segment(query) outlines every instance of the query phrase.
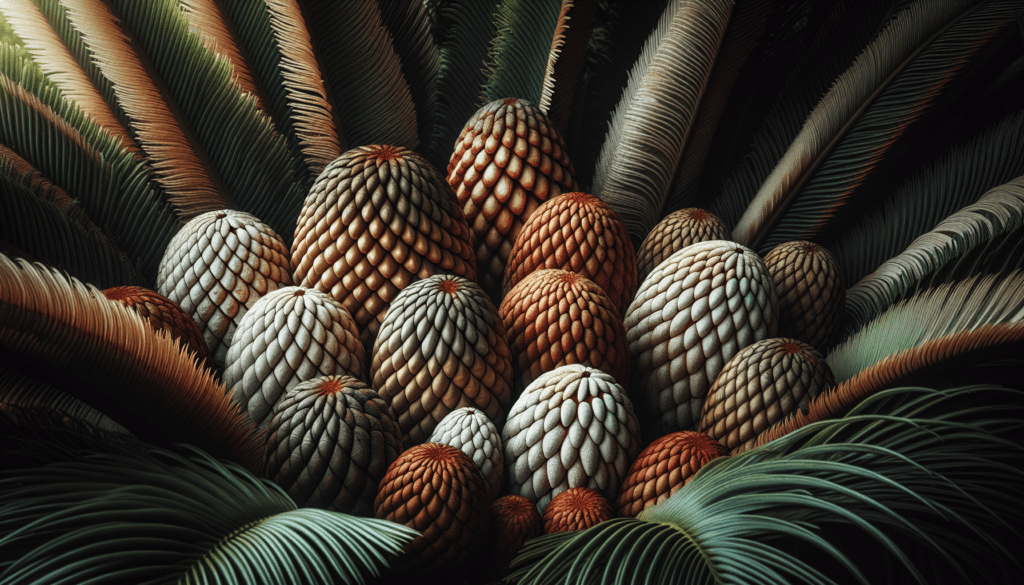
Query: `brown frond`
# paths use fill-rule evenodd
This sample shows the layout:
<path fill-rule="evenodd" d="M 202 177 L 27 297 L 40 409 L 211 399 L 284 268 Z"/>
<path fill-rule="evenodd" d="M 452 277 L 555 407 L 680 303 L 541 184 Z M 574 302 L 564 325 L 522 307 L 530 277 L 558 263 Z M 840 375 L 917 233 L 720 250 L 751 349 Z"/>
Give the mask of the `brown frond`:
<path fill-rule="evenodd" d="M 259 94 L 256 84 L 243 55 L 230 30 L 230 26 L 217 2 L 213 0 L 182 0 L 182 6 L 191 26 L 198 30 L 205 46 L 211 51 L 225 57 L 232 65 L 235 81 L 242 90 L 256 96 L 256 106 L 261 110 L 265 111 L 262 98 Z"/>
<path fill-rule="evenodd" d="M 592 0 L 563 0 L 556 26 L 545 72 L 539 103 L 540 110 L 547 114 L 562 133 L 565 133 L 573 100 L 578 83 L 578 78 L 585 64 L 592 23 L 597 7 L 597 2 Z"/>
<path fill-rule="evenodd" d="M 0 257 L 0 347 L 24 362 L 36 363 L 47 376 L 62 379 L 61 387 L 120 423 L 143 440 L 162 445 L 188 442 L 216 456 L 231 459 L 257 472 L 261 467 L 263 441 L 242 412 L 233 404 L 211 371 L 197 366 L 195 355 L 185 350 L 165 332 L 156 332 L 130 309 L 108 301 L 99 290 L 44 266 Z"/>

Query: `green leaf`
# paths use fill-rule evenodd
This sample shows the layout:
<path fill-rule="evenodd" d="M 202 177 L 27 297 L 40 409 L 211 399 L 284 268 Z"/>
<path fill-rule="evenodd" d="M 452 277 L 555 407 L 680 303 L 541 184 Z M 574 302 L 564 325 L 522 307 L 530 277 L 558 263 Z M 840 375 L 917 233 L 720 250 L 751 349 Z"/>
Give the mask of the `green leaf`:
<path fill-rule="evenodd" d="M 524 99 L 534 104 L 540 104 L 542 87 L 562 4 L 561 0 L 504 0 L 499 7 L 496 20 L 497 32 L 491 47 L 487 78 L 483 90 L 487 102 L 505 98 Z"/>

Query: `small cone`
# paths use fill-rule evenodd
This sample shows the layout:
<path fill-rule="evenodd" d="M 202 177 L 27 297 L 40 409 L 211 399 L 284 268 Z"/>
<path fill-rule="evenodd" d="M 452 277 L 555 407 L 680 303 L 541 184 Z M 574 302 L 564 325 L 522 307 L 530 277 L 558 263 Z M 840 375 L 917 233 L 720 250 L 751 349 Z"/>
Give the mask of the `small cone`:
<path fill-rule="evenodd" d="M 477 466 L 489 487 L 488 498 L 492 502 L 501 492 L 504 469 L 503 453 L 500 435 L 494 423 L 481 411 L 470 407 L 465 407 L 456 410 L 447 415 L 434 430 L 428 442 L 447 444 L 458 448 L 468 455 Z"/>
<path fill-rule="evenodd" d="M 496 100 L 485 105 L 470 118 L 459 137 L 447 168 L 447 179 L 456 195 L 473 234 L 477 264 L 478 281 L 495 303 L 499 303 L 506 263 L 512 251 L 512 246 L 524 223 L 541 203 L 564 192 L 575 190 L 574 172 L 563 138 L 547 117 L 535 105 L 525 100 L 509 98 Z"/>
<path fill-rule="evenodd" d="M 301 383 L 290 390 L 275 404 L 273 417 L 268 430 L 265 475 L 283 488 L 299 506 L 320 508 L 362 516 L 372 516 L 374 499 L 387 467 L 402 451 L 400 432 L 386 404 L 365 383 L 351 376 L 323 376 Z"/>
<path fill-rule="evenodd" d="M 421 576 L 442 573 L 462 573 L 473 565 L 484 544 L 488 523 L 487 487 L 480 473 L 469 457 L 455 447 L 433 443 L 426 443 L 409 448 L 390 465 L 381 483 L 374 505 L 376 517 L 406 525 L 423 535 L 405 546 L 405 552 L 391 565 L 401 571 L 418 572 Z"/>
<path fill-rule="evenodd" d="M 605 496 L 592 489 L 584 487 L 578 487 L 561 492 L 553 498 L 543 514 L 544 534 L 585 530 L 613 517 L 612 507 Z"/>
<path fill-rule="evenodd" d="M 728 456 L 728 450 L 720 443 L 706 434 L 692 431 L 678 431 L 659 438 L 642 451 L 632 465 L 622 484 L 615 506 L 619 517 L 634 517 L 647 508 L 667 499 L 686 484 L 708 462 L 719 457 Z"/>
<path fill-rule="evenodd" d="M 561 269 L 581 274 L 602 288 L 622 315 L 631 301 L 637 285 L 635 255 L 632 243 L 624 225 L 612 209 L 593 195 L 572 191 L 546 201 L 526 221 L 513 246 L 512 253 L 505 272 L 503 294 L 508 294 L 509 290 L 529 274 L 542 269 Z"/>
<path fill-rule="evenodd" d="M 292 285 L 287 246 L 275 232 L 252 215 L 231 209 L 204 213 L 190 220 L 171 240 L 159 264 L 156 291 L 180 306 L 196 323 L 217 366 L 223 366 L 234 331 L 247 310 L 262 296 L 280 287 Z"/>
<path fill-rule="evenodd" d="M 543 521 L 535 505 L 525 497 L 509 494 L 496 499 L 490 506 L 490 521 L 485 552 L 487 575 L 494 580 L 499 580 L 509 573 L 509 566 L 527 541 L 543 534 Z"/>
<path fill-rule="evenodd" d="M 765 258 L 765 263 L 773 279 L 780 303 L 778 336 L 803 341 L 823 352 L 840 327 L 845 300 L 846 286 L 842 271 L 834 257 L 826 248 L 809 241 L 796 241 L 782 244 L 773 249 Z"/>
<path fill-rule="evenodd" d="M 624 387 L 628 383 L 629 363 L 625 331 L 617 308 L 600 287 L 577 273 L 556 269 L 544 269 L 531 274 L 518 283 L 505 298 L 499 308 L 515 367 L 514 390 L 518 393 L 542 374 L 563 365 L 580 364 L 599 369 L 611 375 Z"/>
<path fill-rule="evenodd" d="M 731 240 L 731 232 L 722 220 L 707 210 L 696 208 L 686 208 L 671 213 L 662 219 L 646 236 L 640 246 L 637 255 L 638 282 L 642 283 L 654 268 L 671 255 L 689 245 L 703 241 L 716 240 Z"/>
<path fill-rule="evenodd" d="M 442 272 L 475 279 L 475 261 L 469 233 L 459 204 L 443 176 L 420 155 L 401 146 L 369 145 L 351 149 L 325 167 L 306 198 L 296 228 L 290 256 L 296 283 L 326 292 L 343 305 L 356 320 L 364 347 L 371 348 L 385 313 L 400 291 L 414 281 Z"/>
<path fill-rule="evenodd" d="M 166 297 L 144 287 L 132 286 L 110 287 L 102 291 L 106 298 L 132 309 L 145 319 L 157 330 L 167 330 L 175 338 L 211 365 L 213 364 L 210 352 L 195 321 L 176 304 Z"/>
<path fill-rule="evenodd" d="M 825 359 L 812 346 L 794 339 L 775 338 L 759 341 L 745 348 L 728 362 L 709 391 L 697 429 L 716 439 L 733 453 L 753 446 L 759 433 L 798 409 L 807 412 L 809 401 L 835 383 L 833 375 Z"/>

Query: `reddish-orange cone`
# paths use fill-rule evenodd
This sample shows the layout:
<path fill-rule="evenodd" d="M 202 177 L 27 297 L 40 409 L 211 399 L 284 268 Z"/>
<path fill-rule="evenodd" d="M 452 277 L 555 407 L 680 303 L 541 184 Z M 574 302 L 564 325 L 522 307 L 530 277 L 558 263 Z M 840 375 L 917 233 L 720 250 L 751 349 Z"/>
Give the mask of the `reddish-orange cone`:
<path fill-rule="evenodd" d="M 103 294 L 110 300 L 132 309 L 145 319 L 157 330 L 167 330 L 171 335 L 212 366 L 211 354 L 195 321 L 182 310 L 180 306 L 164 296 L 147 288 L 135 286 L 122 286 L 103 289 Z"/>
<path fill-rule="evenodd" d="M 594 526 L 614 516 L 611 505 L 606 497 L 593 489 L 585 487 L 576 487 L 560 493 L 552 498 L 543 515 L 544 533 L 580 531 Z"/>

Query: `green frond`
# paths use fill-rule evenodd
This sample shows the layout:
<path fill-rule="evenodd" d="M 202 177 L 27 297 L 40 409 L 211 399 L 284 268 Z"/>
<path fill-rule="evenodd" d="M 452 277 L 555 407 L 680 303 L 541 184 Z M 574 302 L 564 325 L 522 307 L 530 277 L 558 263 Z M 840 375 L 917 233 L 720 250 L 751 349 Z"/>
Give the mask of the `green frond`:
<path fill-rule="evenodd" d="M 1005 118 L 967 143 L 955 148 L 922 172 L 902 184 L 885 200 L 876 204 L 866 216 L 844 232 L 830 248 L 845 273 L 846 282 L 855 283 L 904 250 L 917 238 L 933 228 L 948 216 L 975 201 L 988 190 L 1024 174 L 1024 110 Z"/>
<path fill-rule="evenodd" d="M 497 32 L 490 51 L 487 79 L 482 90 L 487 102 L 505 98 L 521 98 L 536 104 L 540 103 L 542 87 L 562 4 L 561 0 L 503 0 L 498 10 L 496 21 Z"/>
<path fill-rule="evenodd" d="M 421 141 L 417 133 L 417 114 L 410 90 L 402 72 L 402 64 L 382 19 L 376 2 L 304 2 L 303 8 L 327 88 L 336 112 L 335 116 L 349 148 L 370 144 L 387 144 L 416 149 Z"/>
<path fill-rule="evenodd" d="M 990 190 L 976 202 L 947 217 L 933 229 L 917 238 L 901 253 L 892 257 L 847 290 L 846 304 L 841 338 L 847 337 L 904 295 L 926 277 L 972 250 L 993 241 L 1013 236 L 1024 224 L 1024 176 Z"/>
<path fill-rule="evenodd" d="M 10 470 L 18 467 L 38 465 L 42 459 L 38 456 L 37 446 L 50 445 L 44 438 L 50 436 L 55 427 L 58 432 L 79 421 L 101 433 L 106 432 L 128 436 L 129 432 L 121 425 L 94 408 L 47 381 L 11 364 L 0 364 L 0 410 L 7 418 L 0 418 L 0 440 L 4 446 L 0 455 L 0 467 Z M 73 440 L 59 442 L 61 449 L 78 449 L 84 444 L 76 435 Z"/>
<path fill-rule="evenodd" d="M 562 6 L 545 72 L 543 85 L 538 105 L 565 137 L 573 107 L 579 107 L 578 95 L 586 85 L 582 75 L 587 61 L 589 45 L 595 14 L 598 8 L 598 0 L 562 0 Z"/>
<path fill-rule="evenodd" d="M 733 231 L 735 241 L 765 252 L 786 241 L 815 239 L 820 229 L 838 213 L 901 136 L 934 105 L 945 88 L 962 73 L 970 59 L 1024 14 L 1024 7 L 1017 2 L 946 3 L 918 2 L 899 15 L 846 71 L 810 115 L 800 134 L 769 176 Z"/>
<path fill-rule="evenodd" d="M 512 577 L 528 584 L 583 582 L 651 583 L 795 583 L 878 582 L 878 571 L 894 560 L 904 582 L 963 582 L 973 575 L 990 583 L 1004 565 L 1022 569 L 1013 552 L 1023 539 L 1018 526 L 1024 515 L 1024 497 L 1016 487 L 1023 479 L 1024 448 L 1012 439 L 1024 430 L 1024 396 L 1020 391 L 978 386 L 939 392 L 928 389 L 902 389 L 875 395 L 845 418 L 812 424 L 762 447 L 708 464 L 682 489 L 634 519 L 613 519 L 581 532 L 546 536 L 527 543 L 517 562 L 520 567 Z M 850 558 L 868 551 L 871 562 L 854 565 Z M 976 408 L 959 407 L 975 401 Z"/>
<path fill-rule="evenodd" d="M 65 100 L 58 88 L 44 78 L 42 72 L 8 45 L 0 45 L 0 144 L 5 145 L 82 205 L 89 217 L 109 231 L 116 245 L 126 253 L 133 264 L 137 262 L 144 278 L 150 283 L 155 277 L 159 262 L 170 239 L 180 226 L 171 206 L 152 180 L 149 170 L 130 153 L 122 149 L 118 141 L 84 116 L 74 103 Z"/>
<path fill-rule="evenodd" d="M 681 3 L 659 43 L 653 35 L 644 51 L 654 50 L 642 79 L 634 76 L 642 72 L 635 68 L 630 82 L 639 83 L 631 100 L 626 95 L 615 116 L 623 121 L 619 131 L 614 123 L 604 147 L 594 183 L 594 194 L 610 205 L 626 226 L 631 236 L 639 242 L 660 219 L 675 170 L 686 143 L 732 11 L 732 1 L 702 3 Z"/>
<path fill-rule="evenodd" d="M 194 449 L 185 456 L 157 450 L 144 457 L 94 454 L 77 461 L 61 462 L 5 473 L 0 485 L 0 578 L 4 583 L 165 582 L 196 583 L 363 583 L 387 566 L 387 556 L 399 553 L 403 545 L 419 535 L 406 527 L 381 520 L 360 518 L 316 509 L 299 509 L 281 489 L 234 466 L 223 464 Z"/>
<path fill-rule="evenodd" d="M 431 160 L 441 160 L 447 163 L 451 156 L 457 139 L 469 118 L 485 103 L 480 96 L 486 78 L 485 65 L 492 39 L 496 32 L 494 18 L 498 5 L 498 0 L 440 0 L 436 2 L 438 18 L 438 30 L 444 32 L 438 37 L 439 55 L 439 65 L 437 77 L 437 95 L 435 124 L 427 151 Z"/>

